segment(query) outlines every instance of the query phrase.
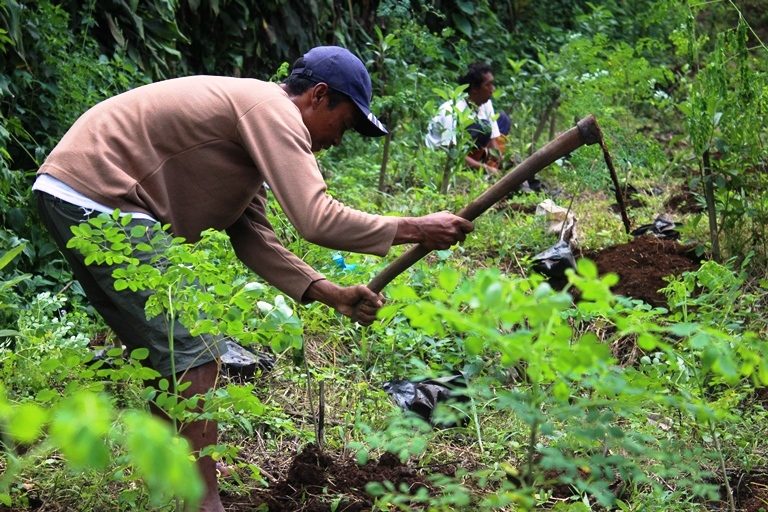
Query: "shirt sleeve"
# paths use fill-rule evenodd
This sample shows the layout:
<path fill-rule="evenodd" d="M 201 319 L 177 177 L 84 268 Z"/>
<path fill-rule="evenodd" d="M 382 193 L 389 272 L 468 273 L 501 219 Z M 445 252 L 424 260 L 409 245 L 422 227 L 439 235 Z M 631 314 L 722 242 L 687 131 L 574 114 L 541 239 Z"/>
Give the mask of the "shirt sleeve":
<path fill-rule="evenodd" d="M 456 144 L 456 116 L 453 115 L 453 106 L 449 100 L 441 105 L 437 115 L 430 120 L 426 135 L 423 142 L 431 149 L 445 148 Z M 461 101 L 455 108 L 462 110 Z"/>
<path fill-rule="evenodd" d="M 442 147 L 449 147 L 451 143 L 455 143 L 455 129 L 456 121 L 454 117 L 447 112 L 441 109 L 440 113 L 432 118 L 429 124 L 427 133 L 425 137 L 425 145 L 431 149 L 436 149 Z"/>
<path fill-rule="evenodd" d="M 488 120 L 491 124 L 491 139 L 497 138 L 501 135 L 500 130 L 498 126 L 497 119 L 493 105 L 491 100 L 489 100 L 481 106 L 478 111 L 478 116 L 480 119 L 484 119 Z"/>
<path fill-rule="evenodd" d="M 291 223 L 295 226 L 302 237 L 311 242 L 328 248 L 380 255 L 385 255 L 393 243 L 399 218 L 370 214 L 347 207 L 327 194 L 327 188 L 312 152 L 310 136 L 295 105 L 286 98 L 262 103 L 246 112 L 239 120 L 237 126 L 242 142 Z"/>
<path fill-rule="evenodd" d="M 262 186 L 257 196 L 238 220 L 226 230 L 237 257 L 251 269 L 272 285 L 279 289 L 295 300 L 300 302 L 308 287 L 314 282 L 325 278 L 319 273 L 283 246 L 277 238 L 265 212 L 266 192 Z"/>

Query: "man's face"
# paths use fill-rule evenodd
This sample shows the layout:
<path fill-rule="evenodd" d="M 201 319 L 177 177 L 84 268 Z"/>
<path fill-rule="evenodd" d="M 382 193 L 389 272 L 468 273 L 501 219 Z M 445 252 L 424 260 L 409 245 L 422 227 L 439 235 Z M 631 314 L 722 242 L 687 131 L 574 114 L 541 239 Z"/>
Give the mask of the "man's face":
<path fill-rule="evenodd" d="M 330 147 L 339 145 L 345 132 L 356 125 L 361 115 L 355 104 L 351 100 L 338 102 L 333 108 L 329 108 L 329 98 L 326 93 L 313 97 L 312 109 L 304 117 L 304 122 L 310 133 L 312 144 L 312 151 L 317 152 Z"/>
<path fill-rule="evenodd" d="M 469 90 L 469 98 L 475 105 L 480 106 L 490 100 L 495 89 L 493 73 L 489 72 L 483 75 L 483 79 L 480 85 Z"/>

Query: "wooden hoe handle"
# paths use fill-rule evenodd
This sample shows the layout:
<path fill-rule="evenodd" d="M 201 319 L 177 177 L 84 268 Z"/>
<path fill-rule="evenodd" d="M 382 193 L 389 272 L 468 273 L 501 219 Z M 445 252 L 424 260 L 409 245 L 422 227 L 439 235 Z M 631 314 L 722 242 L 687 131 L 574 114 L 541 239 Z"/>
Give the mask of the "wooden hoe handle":
<path fill-rule="evenodd" d="M 600 142 L 602 135 L 597 121 L 592 114 L 576 122 L 576 126 L 563 133 L 523 161 L 455 215 L 472 221 L 488 209 L 553 162 L 567 155 L 576 149 L 584 145 L 591 145 Z M 420 244 L 411 248 L 393 261 L 367 284 L 368 288 L 378 293 L 398 275 L 428 254 L 431 251 Z"/>

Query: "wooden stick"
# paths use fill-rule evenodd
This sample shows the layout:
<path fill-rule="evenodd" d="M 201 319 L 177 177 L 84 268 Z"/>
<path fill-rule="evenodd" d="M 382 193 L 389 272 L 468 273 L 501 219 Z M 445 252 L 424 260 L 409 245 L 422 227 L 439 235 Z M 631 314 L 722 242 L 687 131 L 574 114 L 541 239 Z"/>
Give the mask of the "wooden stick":
<path fill-rule="evenodd" d="M 555 161 L 567 155 L 581 146 L 599 143 L 602 138 L 601 132 L 596 120 L 592 114 L 577 122 L 576 126 L 563 133 L 522 162 L 460 211 L 456 215 L 471 221 L 516 189 L 524 182 L 530 179 L 537 173 Z M 431 251 L 420 244 L 411 248 L 391 263 L 369 282 L 368 287 L 373 291 L 378 293 L 397 276 Z"/>

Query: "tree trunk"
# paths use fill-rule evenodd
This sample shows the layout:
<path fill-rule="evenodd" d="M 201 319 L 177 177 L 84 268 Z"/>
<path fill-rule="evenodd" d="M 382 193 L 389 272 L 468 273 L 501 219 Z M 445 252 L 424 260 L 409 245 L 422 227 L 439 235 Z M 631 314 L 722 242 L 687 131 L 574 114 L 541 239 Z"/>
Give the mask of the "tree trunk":
<path fill-rule="evenodd" d="M 384 141 L 383 151 L 381 164 L 380 169 L 378 185 L 378 190 L 381 192 L 385 192 L 386 182 L 386 176 L 388 163 L 390 152 L 390 146 L 392 137 L 392 133 L 391 128 L 386 135 Z"/>
<path fill-rule="evenodd" d="M 440 192 L 443 194 L 447 194 L 448 189 L 451 177 L 451 172 L 453 164 L 453 159 L 451 156 L 450 152 L 446 152 L 446 158 L 443 170 L 442 183 L 441 182 Z"/>
<path fill-rule="evenodd" d="M 552 124 L 552 117 L 557 108 L 558 100 L 555 100 L 547 105 L 547 106 L 539 119 L 532 138 L 528 154 L 530 156 L 535 152 L 538 141 L 548 122 Z M 550 127 L 550 140 L 552 140 L 553 136 L 552 130 Z"/>
<path fill-rule="evenodd" d="M 709 149 L 702 154 L 702 174 L 705 200 L 709 224 L 710 238 L 711 242 L 712 256 L 715 261 L 720 262 L 721 260 L 717 223 L 717 213 L 716 213 L 713 177 Z"/>

